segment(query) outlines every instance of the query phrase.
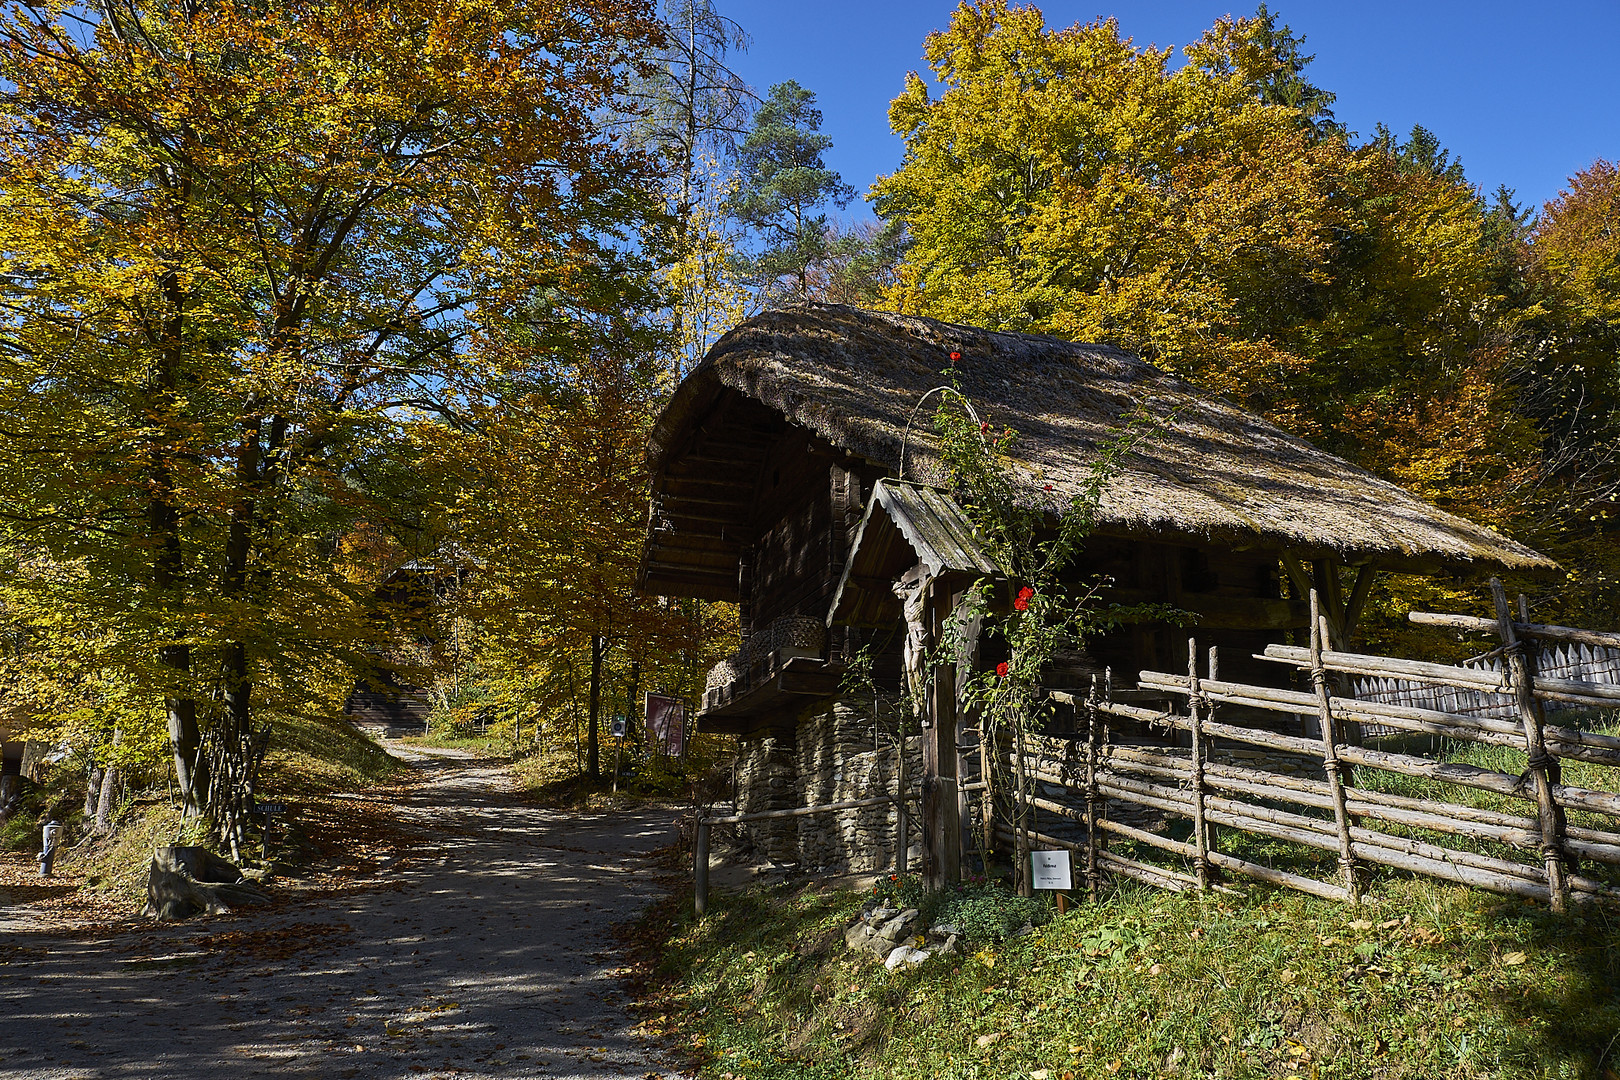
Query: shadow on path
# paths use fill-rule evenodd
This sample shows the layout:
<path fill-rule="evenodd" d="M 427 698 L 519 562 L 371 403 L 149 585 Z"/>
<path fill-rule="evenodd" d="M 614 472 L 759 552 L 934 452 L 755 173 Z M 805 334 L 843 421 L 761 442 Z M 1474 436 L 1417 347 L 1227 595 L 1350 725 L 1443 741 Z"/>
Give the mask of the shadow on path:
<path fill-rule="evenodd" d="M 478 761 L 431 759 L 414 763 L 435 775 L 406 795 L 397 813 L 423 836 L 362 890 L 266 915 L 159 926 L 121 937 L 12 933 L 0 949 L 0 1078 L 311 1077 L 675 1077 L 684 1075 L 631 1028 L 619 991 L 620 966 L 608 927 L 633 915 L 656 895 L 649 853 L 675 839 L 669 813 L 568 814 L 521 804 L 500 768 Z"/>

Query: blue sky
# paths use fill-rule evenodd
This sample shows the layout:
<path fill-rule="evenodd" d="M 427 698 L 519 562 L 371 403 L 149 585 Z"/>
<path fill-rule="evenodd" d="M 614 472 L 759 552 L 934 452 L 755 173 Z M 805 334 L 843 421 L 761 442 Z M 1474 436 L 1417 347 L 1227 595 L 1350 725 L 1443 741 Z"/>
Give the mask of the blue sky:
<path fill-rule="evenodd" d="M 1464 163 L 1469 179 L 1489 192 L 1504 182 L 1534 207 L 1555 196 L 1570 175 L 1599 158 L 1620 159 L 1620 0 L 1576 3 L 1430 2 L 1307 3 L 1275 0 L 1270 5 L 1316 55 L 1307 77 L 1337 95 L 1336 117 L 1366 138 L 1381 121 L 1401 135 L 1422 122 Z M 715 0 L 718 10 L 741 23 L 754 39 L 749 51 L 734 58 L 736 71 L 763 93 L 770 84 L 792 78 L 816 93 L 825 116 L 823 130 L 835 140 L 828 162 L 862 193 L 878 174 L 894 171 L 902 145 L 887 129 L 887 103 L 900 91 L 906 71 L 923 69 L 922 42 L 928 32 L 945 27 L 955 4 L 946 0 Z M 1196 38 L 1222 14 L 1252 14 L 1255 3 L 1119 0 L 1109 5 L 1052 1 L 1040 5 L 1051 28 L 1113 15 L 1137 45 L 1182 45 Z M 847 214 L 869 214 L 858 201 Z"/>

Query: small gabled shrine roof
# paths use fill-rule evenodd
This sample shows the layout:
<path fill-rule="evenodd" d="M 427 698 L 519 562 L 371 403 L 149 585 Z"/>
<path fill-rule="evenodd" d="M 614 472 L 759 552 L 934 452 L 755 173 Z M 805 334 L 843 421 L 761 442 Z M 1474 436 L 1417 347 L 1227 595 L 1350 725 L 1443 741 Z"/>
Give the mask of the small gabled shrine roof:
<path fill-rule="evenodd" d="M 828 612 L 828 625 L 891 626 L 901 605 L 890 584 L 913 566 L 921 564 L 928 579 L 975 578 L 1000 575 L 1001 571 L 984 549 L 983 540 L 958 504 L 949 496 L 928 486 L 883 478 L 876 483 Z"/>

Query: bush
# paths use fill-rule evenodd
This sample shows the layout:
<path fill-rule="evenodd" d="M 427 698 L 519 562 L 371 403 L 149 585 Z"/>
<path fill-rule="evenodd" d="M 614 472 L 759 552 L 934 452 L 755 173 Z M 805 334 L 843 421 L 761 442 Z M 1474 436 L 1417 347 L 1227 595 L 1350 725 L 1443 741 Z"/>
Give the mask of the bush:
<path fill-rule="evenodd" d="M 1003 941 L 1026 925 L 1039 926 L 1050 920 L 1053 911 L 1046 898 L 1016 896 L 1004 883 L 973 874 L 945 890 L 929 892 L 918 875 L 881 876 L 873 886 L 872 898 L 887 906 L 917 909 L 928 924 L 943 922 L 953 924 L 971 941 L 986 943 Z"/>
<path fill-rule="evenodd" d="M 1052 910 L 1047 900 L 1039 897 L 1019 897 L 999 883 L 988 882 L 970 886 L 950 898 L 940 911 L 940 920 L 953 924 L 970 940 L 977 942 L 1000 942 L 1027 925 L 1040 926 L 1051 919 Z"/>

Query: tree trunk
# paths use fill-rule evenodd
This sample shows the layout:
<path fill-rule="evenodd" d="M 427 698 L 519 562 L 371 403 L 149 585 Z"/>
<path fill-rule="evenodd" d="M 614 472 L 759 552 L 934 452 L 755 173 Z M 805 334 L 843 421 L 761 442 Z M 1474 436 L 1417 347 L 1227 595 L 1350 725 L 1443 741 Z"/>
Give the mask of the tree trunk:
<path fill-rule="evenodd" d="M 633 660 L 630 667 L 627 694 L 626 722 L 628 739 L 633 749 L 640 744 L 640 729 L 642 725 L 636 722 L 636 703 L 640 695 L 639 690 L 640 667 L 639 660 Z"/>
<path fill-rule="evenodd" d="M 600 778 L 599 748 L 599 727 L 601 696 L 601 678 L 605 643 L 602 636 L 596 634 L 592 639 L 592 662 L 589 689 L 586 766 L 587 776 L 594 781 Z"/>
<path fill-rule="evenodd" d="M 201 738 L 196 715 L 196 704 L 188 685 L 192 661 L 190 644 L 178 639 L 159 648 L 159 662 L 173 674 L 165 696 L 170 741 L 175 759 L 176 778 L 183 799 L 185 816 L 198 816 L 206 802 L 208 777 L 200 756 Z M 175 498 L 165 439 L 157 435 L 150 451 L 151 497 L 147 507 L 147 525 L 153 549 L 152 593 L 158 605 L 176 615 L 184 600 L 184 560 L 180 537 L 181 517 Z M 160 359 L 152 384 L 152 411 L 160 424 L 169 420 L 175 408 L 179 371 L 183 363 L 183 337 L 186 295 L 177 274 L 171 272 L 163 277 L 162 290 L 169 309 L 162 326 Z M 182 203 L 188 191 L 182 177 Z"/>
<path fill-rule="evenodd" d="M 0 823 L 7 822 L 15 811 L 15 806 L 20 803 L 21 787 L 20 767 L 18 772 L 12 772 L 9 763 L 0 769 Z"/>
<path fill-rule="evenodd" d="M 87 786 L 84 807 L 84 818 L 92 821 L 96 815 L 103 770 L 92 763 L 87 769 Z"/>
<path fill-rule="evenodd" d="M 103 771 L 94 819 L 94 831 L 99 834 L 105 834 L 112 831 L 113 824 L 112 819 L 120 771 L 110 760 Z M 111 745 L 114 750 L 121 744 L 123 737 L 122 729 L 115 729 L 112 739 Z"/>
<path fill-rule="evenodd" d="M 269 897 L 255 885 L 244 881 L 237 867 L 199 847 L 156 847 L 149 871 L 148 900 L 145 915 L 162 919 L 182 919 L 198 913 L 222 914 L 243 906 L 268 904 Z"/>

